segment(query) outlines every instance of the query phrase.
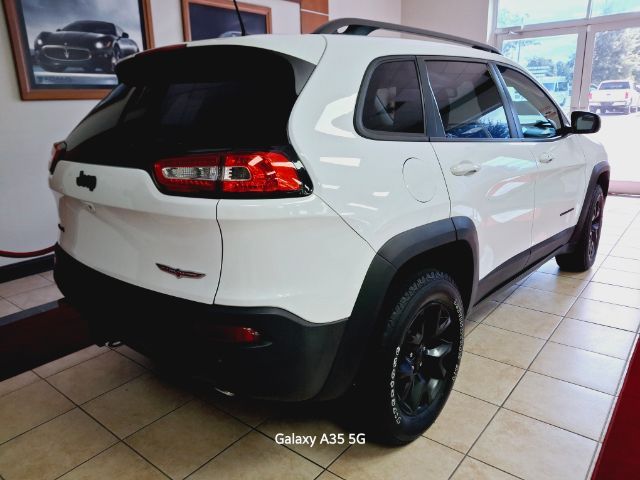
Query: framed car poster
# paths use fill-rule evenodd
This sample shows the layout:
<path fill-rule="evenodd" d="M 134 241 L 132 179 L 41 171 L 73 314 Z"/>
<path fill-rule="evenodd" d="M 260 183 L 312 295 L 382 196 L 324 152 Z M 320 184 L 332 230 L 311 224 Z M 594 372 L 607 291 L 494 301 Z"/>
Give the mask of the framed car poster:
<path fill-rule="evenodd" d="M 185 41 L 241 36 L 241 30 L 237 14 L 232 0 L 182 0 L 183 29 Z M 267 7 L 238 2 L 238 5 L 247 34 L 262 34 L 271 33 L 271 9 Z"/>
<path fill-rule="evenodd" d="M 153 47 L 153 37 L 150 4 L 150 0 L 120 0 L 116 2 L 107 2 L 101 0 L 3 0 L 7 25 L 10 34 L 22 100 L 72 99 L 101 99 L 118 82 L 113 69 L 119 60 L 143 50 Z"/>

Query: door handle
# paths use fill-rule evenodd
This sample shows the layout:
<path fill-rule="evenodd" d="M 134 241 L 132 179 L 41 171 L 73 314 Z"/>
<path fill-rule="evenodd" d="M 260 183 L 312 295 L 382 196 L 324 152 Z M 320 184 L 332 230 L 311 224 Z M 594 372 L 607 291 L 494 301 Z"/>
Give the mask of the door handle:
<path fill-rule="evenodd" d="M 458 164 L 451 167 L 451 173 L 456 176 L 465 176 L 470 175 L 476 173 L 481 169 L 480 165 L 468 162 L 462 162 Z"/>
<path fill-rule="evenodd" d="M 549 152 L 543 152 L 539 157 L 539 162 L 547 164 L 554 160 L 554 158 L 555 158 L 553 154 Z"/>

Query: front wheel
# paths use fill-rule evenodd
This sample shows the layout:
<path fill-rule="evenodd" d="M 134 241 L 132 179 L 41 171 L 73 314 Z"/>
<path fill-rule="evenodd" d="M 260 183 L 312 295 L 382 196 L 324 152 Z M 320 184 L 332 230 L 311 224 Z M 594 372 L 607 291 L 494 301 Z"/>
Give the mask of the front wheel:
<path fill-rule="evenodd" d="M 568 254 L 564 254 L 556 256 L 556 261 L 561 270 L 580 272 L 588 270 L 594 263 L 597 253 L 602 227 L 605 199 L 603 191 L 600 185 L 596 185 L 591 197 L 588 208 L 587 219 L 581 230 L 579 239 L 574 251 Z"/>
<path fill-rule="evenodd" d="M 447 274 L 436 271 L 428 271 L 420 274 L 407 282 L 384 327 L 382 336 L 371 357 L 364 392 L 370 407 L 369 422 L 374 434 L 381 442 L 396 445 L 409 443 L 422 434 L 436 419 L 443 407 L 451 391 L 457 374 L 462 352 L 464 333 L 464 309 L 460 294 L 454 282 Z"/>
<path fill-rule="evenodd" d="M 108 62 L 106 68 L 106 72 L 110 74 L 116 73 L 115 72 L 115 68 L 118 62 L 120 61 L 121 57 L 121 53 L 119 49 L 120 48 L 114 48 L 112 53 L 108 60 Z"/>

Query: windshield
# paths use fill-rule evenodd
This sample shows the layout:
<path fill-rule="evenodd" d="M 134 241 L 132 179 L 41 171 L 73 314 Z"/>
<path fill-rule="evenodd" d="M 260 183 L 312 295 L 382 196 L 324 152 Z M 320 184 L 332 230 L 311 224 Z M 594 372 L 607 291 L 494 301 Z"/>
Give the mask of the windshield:
<path fill-rule="evenodd" d="M 622 82 L 606 82 L 601 84 L 599 88 L 601 90 L 609 90 L 623 89 L 627 89 L 631 88 L 629 82 L 624 82 L 620 81 Z"/>
<path fill-rule="evenodd" d="M 66 31 L 83 32 L 94 33 L 109 35 L 115 35 L 115 27 L 113 24 L 102 22 L 90 22 L 75 22 L 68 25 L 61 30 Z"/>

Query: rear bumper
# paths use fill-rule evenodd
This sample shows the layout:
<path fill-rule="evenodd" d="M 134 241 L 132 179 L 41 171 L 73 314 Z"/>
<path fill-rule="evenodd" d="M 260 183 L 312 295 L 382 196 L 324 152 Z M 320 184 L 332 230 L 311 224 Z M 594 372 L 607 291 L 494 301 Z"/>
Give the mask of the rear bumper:
<path fill-rule="evenodd" d="M 621 101 L 593 101 L 589 103 L 590 107 L 599 107 L 616 108 L 620 108 L 632 105 L 631 104 L 631 100 L 625 100 Z"/>
<path fill-rule="evenodd" d="M 345 329 L 346 320 L 324 324 L 310 323 L 285 310 L 267 307 L 231 307 L 205 304 L 177 298 L 128 284 L 98 272 L 82 264 L 58 247 L 54 272 L 56 282 L 68 301 L 79 309 L 88 320 L 97 344 L 112 340 L 121 340 L 152 356 L 158 356 L 186 367 L 193 373 L 209 378 L 217 387 L 237 393 L 263 398 L 297 401 L 312 399 L 320 392 L 327 380 Z M 259 344 L 251 345 L 223 343 L 213 338 L 211 332 L 211 325 L 242 326 L 253 328 L 262 334 L 262 340 Z"/>

